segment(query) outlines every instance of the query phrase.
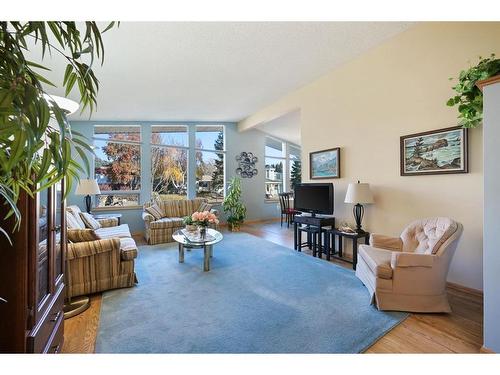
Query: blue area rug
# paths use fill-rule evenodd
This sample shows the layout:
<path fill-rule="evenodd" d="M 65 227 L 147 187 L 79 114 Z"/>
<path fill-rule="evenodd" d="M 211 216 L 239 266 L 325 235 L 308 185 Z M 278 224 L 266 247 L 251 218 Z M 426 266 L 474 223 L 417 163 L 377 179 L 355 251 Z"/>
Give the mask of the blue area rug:
<path fill-rule="evenodd" d="M 103 296 L 96 352 L 102 353 L 360 353 L 409 315 L 404 313 L 379 311 L 370 304 L 368 292 L 352 271 L 305 254 L 294 251 L 245 233 L 225 234 L 224 240 L 215 246 L 211 272 L 202 272 L 203 252 L 199 248 L 185 253 L 185 263 L 179 264 L 176 244 L 168 244 L 140 247 L 136 267 L 139 283 L 136 287 L 105 292 Z"/>

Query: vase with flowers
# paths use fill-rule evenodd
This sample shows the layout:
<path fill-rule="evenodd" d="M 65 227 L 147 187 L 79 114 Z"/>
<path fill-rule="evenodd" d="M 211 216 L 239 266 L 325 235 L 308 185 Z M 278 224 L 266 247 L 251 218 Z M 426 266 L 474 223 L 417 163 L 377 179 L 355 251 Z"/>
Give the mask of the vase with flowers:
<path fill-rule="evenodd" d="M 200 232 L 200 238 L 204 238 L 206 234 L 206 229 L 209 225 L 213 224 L 217 225 L 219 222 L 215 214 L 208 211 L 204 211 L 202 212 L 196 212 L 191 215 L 192 223 L 193 225 L 197 225 Z"/>

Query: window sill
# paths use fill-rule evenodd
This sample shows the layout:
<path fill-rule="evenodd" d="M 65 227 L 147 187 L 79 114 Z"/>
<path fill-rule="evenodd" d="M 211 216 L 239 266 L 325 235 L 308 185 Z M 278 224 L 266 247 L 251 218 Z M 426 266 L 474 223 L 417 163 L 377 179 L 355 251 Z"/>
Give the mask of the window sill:
<path fill-rule="evenodd" d="M 279 203 L 279 199 L 277 198 L 275 199 L 265 199 L 264 202 L 269 204 L 278 203 Z"/>
<path fill-rule="evenodd" d="M 112 211 L 131 210 L 136 210 L 141 209 L 144 207 L 140 205 L 135 205 L 133 206 L 115 206 L 103 207 L 99 207 L 93 208 L 92 212 L 105 212 Z"/>

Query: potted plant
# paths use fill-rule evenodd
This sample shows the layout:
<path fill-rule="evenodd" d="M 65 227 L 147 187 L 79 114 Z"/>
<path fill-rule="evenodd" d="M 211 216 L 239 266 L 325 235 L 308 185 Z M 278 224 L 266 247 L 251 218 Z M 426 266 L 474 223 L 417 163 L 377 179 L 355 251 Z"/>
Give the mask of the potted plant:
<path fill-rule="evenodd" d="M 185 217 L 184 217 L 183 221 L 185 225 L 186 230 L 190 232 L 192 232 L 196 231 L 197 227 L 196 226 L 193 222 L 193 220 L 191 216 L 187 216 Z"/>
<path fill-rule="evenodd" d="M 231 231 L 239 231 L 240 227 L 244 220 L 246 216 L 246 208 L 242 202 L 240 201 L 242 192 L 241 189 L 241 181 L 238 177 L 233 177 L 229 183 L 228 192 L 224 200 L 223 205 L 223 209 L 227 216 L 227 220 L 228 226 Z"/>
<path fill-rule="evenodd" d="M 477 65 L 472 67 L 467 70 L 460 72 L 458 82 L 453 88 L 458 94 L 446 101 L 448 106 L 453 106 L 458 105 L 458 113 L 459 125 L 465 128 L 475 128 L 481 124 L 483 117 L 483 93 L 476 85 L 476 83 L 494 76 L 500 74 L 500 59 L 496 59 L 493 53 L 489 58 L 483 59 L 479 57 L 480 61 Z"/>

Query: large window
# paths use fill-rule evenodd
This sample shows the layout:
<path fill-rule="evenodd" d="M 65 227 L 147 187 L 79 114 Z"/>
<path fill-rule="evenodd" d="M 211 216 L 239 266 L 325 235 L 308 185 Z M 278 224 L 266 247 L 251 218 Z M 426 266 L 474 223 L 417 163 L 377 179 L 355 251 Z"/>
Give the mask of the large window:
<path fill-rule="evenodd" d="M 265 198 L 269 200 L 274 200 L 278 199 L 278 194 L 287 190 L 292 192 L 296 183 L 301 183 L 301 170 L 300 149 L 293 145 L 271 137 L 266 137 L 265 150 Z"/>
<path fill-rule="evenodd" d="M 196 158 L 196 196 L 206 198 L 212 202 L 222 202 L 224 198 L 224 158 L 225 154 L 224 133 L 224 126 L 218 125 L 198 125 L 196 128 L 196 142 L 195 146 Z"/>
<path fill-rule="evenodd" d="M 188 146 L 188 134 L 186 126 L 176 125 L 160 125 L 158 126 L 152 126 L 151 141 L 151 188 L 153 194 L 158 194 L 163 200 L 182 199 L 187 198 Z"/>
<path fill-rule="evenodd" d="M 266 199 L 278 199 L 278 194 L 284 192 L 284 184 L 283 174 L 286 157 L 285 159 L 285 144 L 281 141 L 277 140 L 273 138 L 267 137 L 265 147 L 265 195 Z"/>
<path fill-rule="evenodd" d="M 134 206 L 139 204 L 139 194 L 141 187 L 141 151 L 140 147 L 141 137 L 140 126 L 105 126 L 95 125 L 94 130 L 95 162 L 94 171 L 101 193 L 97 198 L 97 207 L 123 206 Z"/>

